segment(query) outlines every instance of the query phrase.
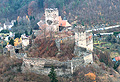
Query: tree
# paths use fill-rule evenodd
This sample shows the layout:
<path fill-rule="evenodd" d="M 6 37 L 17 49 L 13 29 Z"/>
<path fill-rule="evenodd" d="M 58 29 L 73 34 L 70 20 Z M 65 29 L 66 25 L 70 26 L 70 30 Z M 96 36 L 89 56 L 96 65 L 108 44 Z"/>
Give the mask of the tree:
<path fill-rule="evenodd" d="M 26 29 L 25 32 L 26 36 L 28 36 L 28 31 Z"/>
<path fill-rule="evenodd" d="M 22 34 L 18 32 L 19 33 L 15 33 L 15 38 L 20 38 Z"/>
<path fill-rule="evenodd" d="M 33 12 L 38 4 L 37 3 L 36 1 L 31 1 L 28 6 L 28 14 L 30 17 L 33 13 Z"/>
<path fill-rule="evenodd" d="M 30 34 L 31 36 L 32 33 L 32 29 L 31 27 Z"/>
<path fill-rule="evenodd" d="M 15 22 L 14 23 L 15 28 L 18 24 L 18 21 L 17 21 Z"/>
<path fill-rule="evenodd" d="M 82 21 L 81 25 L 84 26 L 84 21 Z"/>
<path fill-rule="evenodd" d="M 54 67 L 52 65 L 50 73 L 48 75 L 51 80 L 51 82 L 58 82 L 57 78 L 56 80 L 57 76 L 56 78 L 56 72 L 54 71 Z"/>
<path fill-rule="evenodd" d="M 14 41 L 11 37 L 9 44 L 13 45 L 14 47 Z"/>
<path fill-rule="evenodd" d="M 39 8 L 43 8 L 44 7 L 43 3 L 44 5 L 44 0 L 38 0 L 38 6 Z"/>
<path fill-rule="evenodd" d="M 0 33 L 9 33 L 9 30 L 2 30 Z"/>

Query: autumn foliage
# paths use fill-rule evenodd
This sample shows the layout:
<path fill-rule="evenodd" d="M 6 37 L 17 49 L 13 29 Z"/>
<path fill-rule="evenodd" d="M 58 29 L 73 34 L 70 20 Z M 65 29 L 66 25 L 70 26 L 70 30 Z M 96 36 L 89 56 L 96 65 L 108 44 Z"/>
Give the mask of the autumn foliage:
<path fill-rule="evenodd" d="M 91 79 L 92 80 L 94 81 L 92 82 L 96 82 L 95 79 L 96 79 L 96 75 L 93 73 L 88 72 L 90 73 L 86 74 L 85 75 L 85 76 Z"/>
<path fill-rule="evenodd" d="M 58 47 L 57 49 L 55 41 L 54 39 L 51 40 L 50 38 L 44 39 L 42 39 L 36 38 L 34 44 L 33 45 L 29 50 L 29 56 L 32 57 L 48 58 L 51 58 L 56 59 L 62 61 L 66 60 L 71 59 L 76 55 L 73 54 L 74 48 L 74 42 L 69 42 L 60 44 L 61 51 L 58 51 Z M 61 54 L 58 54 L 59 53 Z"/>
<path fill-rule="evenodd" d="M 28 7 L 28 15 L 31 16 L 33 12 L 34 8 L 37 3 L 35 1 L 31 1 Z"/>

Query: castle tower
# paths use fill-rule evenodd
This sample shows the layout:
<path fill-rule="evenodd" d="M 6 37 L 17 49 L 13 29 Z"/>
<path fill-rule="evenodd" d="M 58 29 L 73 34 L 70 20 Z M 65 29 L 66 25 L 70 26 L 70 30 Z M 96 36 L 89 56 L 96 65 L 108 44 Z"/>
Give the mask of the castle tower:
<path fill-rule="evenodd" d="M 53 8 L 46 8 L 45 11 L 45 22 L 47 26 L 46 30 L 51 31 L 55 31 L 53 32 L 59 31 L 59 16 L 58 9 L 57 8 L 51 9 Z"/>
<path fill-rule="evenodd" d="M 79 26 L 81 27 L 76 28 L 75 35 L 75 42 L 76 46 L 86 48 L 88 50 L 93 51 L 93 37 L 91 32 L 85 31 L 85 30 L 83 26 Z"/>
<path fill-rule="evenodd" d="M 86 32 L 86 49 L 92 51 L 93 51 L 93 36 L 91 32 L 87 31 Z"/>
<path fill-rule="evenodd" d="M 77 46 L 81 47 L 86 48 L 86 34 L 85 30 L 83 26 L 81 27 L 82 26 L 78 26 L 75 31 L 75 42 L 76 46 Z"/>

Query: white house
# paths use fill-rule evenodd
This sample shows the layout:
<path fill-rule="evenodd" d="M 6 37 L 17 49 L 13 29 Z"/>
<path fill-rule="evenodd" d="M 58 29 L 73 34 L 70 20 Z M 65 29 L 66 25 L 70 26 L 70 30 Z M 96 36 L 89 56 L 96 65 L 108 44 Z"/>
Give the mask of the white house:
<path fill-rule="evenodd" d="M 120 32 L 117 36 L 117 38 L 120 38 Z"/>
<path fill-rule="evenodd" d="M 29 37 L 24 36 L 26 35 L 21 35 L 22 41 L 22 46 L 25 47 L 29 45 Z"/>
<path fill-rule="evenodd" d="M 10 32 L 9 35 L 9 37 L 14 37 L 15 35 L 15 33 Z"/>
<path fill-rule="evenodd" d="M 14 27 L 14 24 L 16 21 L 17 20 L 12 20 L 11 22 Z"/>
<path fill-rule="evenodd" d="M 0 31 L 4 30 L 3 29 L 3 27 L 0 27 Z"/>
<path fill-rule="evenodd" d="M 5 22 L 4 25 L 4 29 L 11 29 L 12 25 L 13 26 L 11 22 Z"/>
<path fill-rule="evenodd" d="M 4 29 L 12 29 L 10 28 L 15 25 L 13 24 L 17 21 L 15 20 L 10 21 L 12 22 L 6 21 L 4 24 Z"/>
<path fill-rule="evenodd" d="M 9 39 L 9 36 L 8 36 L 7 37 L 6 36 L 4 40 L 6 41 L 9 41 L 8 37 Z"/>

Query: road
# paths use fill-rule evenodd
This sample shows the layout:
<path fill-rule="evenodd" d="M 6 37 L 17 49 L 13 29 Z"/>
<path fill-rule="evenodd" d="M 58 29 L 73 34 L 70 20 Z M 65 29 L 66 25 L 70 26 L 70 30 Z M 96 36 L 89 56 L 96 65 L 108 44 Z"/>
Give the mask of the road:
<path fill-rule="evenodd" d="M 86 30 L 86 32 L 94 31 L 103 30 L 107 30 L 112 28 L 116 28 L 120 27 L 120 25 L 114 25 L 116 26 L 112 26 L 100 28 L 90 30 Z"/>

